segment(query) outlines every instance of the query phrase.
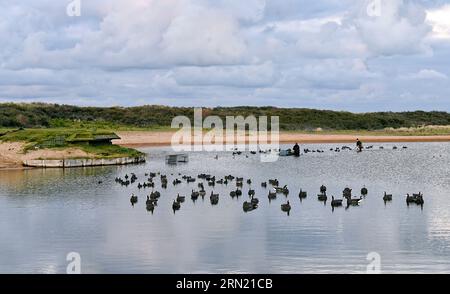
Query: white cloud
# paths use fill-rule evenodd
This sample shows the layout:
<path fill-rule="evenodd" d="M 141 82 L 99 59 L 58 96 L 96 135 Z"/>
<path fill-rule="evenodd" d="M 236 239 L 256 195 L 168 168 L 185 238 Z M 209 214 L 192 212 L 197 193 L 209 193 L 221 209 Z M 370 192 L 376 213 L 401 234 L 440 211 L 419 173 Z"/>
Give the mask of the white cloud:
<path fill-rule="evenodd" d="M 450 4 L 435 9 L 427 10 L 427 21 L 432 27 L 432 34 L 433 38 L 450 40 Z"/>
<path fill-rule="evenodd" d="M 180 105 L 205 105 L 236 104 L 298 106 L 362 109 L 372 110 L 385 107 L 387 97 L 398 97 L 397 107 L 412 107 L 411 99 L 401 98 L 417 95 L 418 109 L 426 99 L 418 99 L 432 92 L 435 100 L 450 110 L 449 90 L 443 81 L 449 74 L 450 49 L 446 38 L 450 32 L 447 14 L 450 6 L 429 6 L 422 0 L 382 0 L 381 16 L 368 17 L 365 6 L 372 1 L 348 0 L 251 0 L 247 1 L 229 0 L 210 1 L 204 0 L 139 0 L 83 1 L 82 16 L 78 18 L 67 17 L 65 9 L 66 3 L 47 0 L 27 0 L 21 1 L 3 0 L 3 8 L 0 12 L 0 100 L 17 100 L 30 99 L 89 104 L 117 104 L 156 103 Z M 427 83 L 408 84 L 407 79 L 421 79 Z"/>
<path fill-rule="evenodd" d="M 442 73 L 435 70 L 429 69 L 423 69 L 418 72 L 413 74 L 411 74 L 406 76 L 407 79 L 419 79 L 423 80 L 436 79 L 445 79 L 443 80 L 448 79 L 447 75 Z"/>

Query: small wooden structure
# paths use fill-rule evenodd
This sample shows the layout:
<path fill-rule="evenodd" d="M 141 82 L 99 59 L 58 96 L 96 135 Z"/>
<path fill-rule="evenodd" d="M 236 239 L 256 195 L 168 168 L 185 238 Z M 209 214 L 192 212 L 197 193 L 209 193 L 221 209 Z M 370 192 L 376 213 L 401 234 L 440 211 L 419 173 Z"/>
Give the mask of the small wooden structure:
<path fill-rule="evenodd" d="M 77 133 L 70 136 L 66 139 L 66 142 L 70 143 L 83 144 L 96 146 L 103 145 L 110 145 L 112 144 L 112 140 L 120 139 L 120 138 L 117 134 L 110 132 L 112 133 L 103 133 L 99 134 L 93 133 Z"/>
<path fill-rule="evenodd" d="M 183 163 L 187 163 L 189 160 L 189 158 L 187 154 L 174 154 L 172 155 L 167 155 L 165 159 L 166 160 L 166 164 L 172 164 Z"/>

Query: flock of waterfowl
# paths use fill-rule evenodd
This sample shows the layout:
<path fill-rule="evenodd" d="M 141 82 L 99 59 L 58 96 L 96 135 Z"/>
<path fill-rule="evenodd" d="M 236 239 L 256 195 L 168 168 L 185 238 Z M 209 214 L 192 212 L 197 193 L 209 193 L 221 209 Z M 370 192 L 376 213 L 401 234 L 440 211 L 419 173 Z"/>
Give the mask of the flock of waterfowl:
<path fill-rule="evenodd" d="M 180 172 L 177 176 L 171 175 L 172 178 L 171 182 L 174 187 L 184 182 L 190 185 L 197 182 L 196 190 L 190 187 L 191 191 L 190 199 L 194 202 L 200 197 L 204 200 L 205 196 L 209 195 L 210 203 L 214 206 L 219 204 L 220 195 L 214 192 L 215 185 L 232 185 L 234 186 L 229 193 L 229 197 L 239 199 L 243 194 L 244 184 L 246 182 L 248 199 L 242 203 L 243 212 L 249 212 L 258 208 L 260 201 L 256 196 L 256 191 L 252 188 L 253 180 L 229 175 L 220 178 L 209 174 L 200 174 L 195 177 L 188 175 L 181 175 Z M 160 192 L 156 190 L 156 184 L 158 177 L 160 189 L 167 189 L 169 183 L 168 176 L 160 173 L 151 172 L 145 174 L 146 180 L 143 182 L 138 182 L 136 186 L 139 190 L 150 188 L 153 190 L 146 197 L 146 209 L 153 213 L 158 204 L 161 196 Z M 286 196 L 286 203 L 281 204 L 281 211 L 289 213 L 292 207 L 288 199 L 289 192 L 287 185 L 281 185 L 278 179 L 270 179 L 266 182 L 261 182 L 261 187 L 266 189 L 268 199 L 269 203 L 277 198 L 279 194 Z M 330 205 L 333 212 L 335 208 L 344 206 L 347 209 L 353 206 L 358 206 L 369 193 L 367 187 L 362 187 L 360 191 L 359 197 L 352 197 L 352 188 L 346 187 L 342 193 L 342 198 L 338 199 L 331 195 Z M 133 172 L 130 175 L 126 174 L 124 178 L 118 177 L 115 180 L 116 183 L 127 187 L 136 183 L 138 178 Z M 423 207 L 424 201 L 422 192 L 417 194 L 406 194 L 406 201 L 407 205 L 416 204 Z M 177 193 L 173 199 L 172 208 L 174 213 L 181 209 L 187 197 Z M 317 194 L 317 200 L 326 204 L 329 199 L 326 186 L 322 185 L 319 189 L 319 194 Z M 308 193 L 300 188 L 298 195 L 301 202 L 308 197 Z M 392 201 L 393 196 L 385 192 L 382 198 L 385 203 Z M 132 194 L 130 198 L 131 205 L 135 205 L 139 200 L 138 195 Z M 206 191 L 205 186 L 210 187 L 210 194 Z"/>
<path fill-rule="evenodd" d="M 344 146 L 329 148 L 329 151 L 338 153 L 342 151 L 350 151 L 357 150 L 348 146 L 344 145 Z M 320 149 L 316 149 L 304 148 L 303 150 L 303 154 L 305 155 L 309 153 L 324 153 L 328 150 Z M 254 155 L 258 153 L 263 153 L 264 154 L 271 153 L 276 152 L 274 153 L 278 153 L 282 150 L 281 149 L 271 150 L 273 149 L 269 149 L 267 150 L 251 151 L 250 154 Z M 250 157 L 249 156 L 246 152 L 241 151 L 237 148 L 235 148 L 232 152 L 232 156 L 234 157 L 237 155 L 245 155 L 246 157 Z M 363 150 L 373 150 L 377 148 L 380 150 L 384 150 L 388 148 L 384 146 L 379 146 L 377 147 L 373 145 L 371 145 L 364 147 Z M 395 145 L 391 147 L 388 147 L 393 150 L 405 150 L 409 148 L 406 146 L 399 147 Z M 218 159 L 218 156 L 216 156 L 215 159 Z"/>

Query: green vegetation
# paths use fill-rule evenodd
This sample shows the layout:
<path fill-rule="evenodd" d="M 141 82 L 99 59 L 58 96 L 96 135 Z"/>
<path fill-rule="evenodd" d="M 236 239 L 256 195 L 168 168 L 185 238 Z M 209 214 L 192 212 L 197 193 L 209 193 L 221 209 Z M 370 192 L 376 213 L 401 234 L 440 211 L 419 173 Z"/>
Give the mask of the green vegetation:
<path fill-rule="evenodd" d="M 169 130 L 172 119 L 178 115 L 182 115 L 193 118 L 193 108 L 157 106 L 123 107 L 110 107 L 106 108 L 94 107 L 81 107 L 65 105 L 33 103 L 29 104 L 23 104 L 6 103 L 0 105 L 0 128 L 15 128 L 19 127 L 36 128 L 63 128 L 113 130 Z M 228 116 L 247 115 L 264 116 L 280 116 L 280 129 L 284 131 L 313 131 L 318 128 L 327 132 L 339 130 L 375 131 L 390 128 L 398 129 L 403 128 L 417 128 L 430 125 L 445 126 L 450 125 L 450 112 L 426 112 L 422 111 L 408 112 L 390 112 L 356 113 L 322 110 L 294 108 L 256 107 L 219 107 L 215 108 L 203 108 L 203 116 L 216 115 L 224 119 Z"/>
<path fill-rule="evenodd" d="M 68 141 L 69 138 L 77 137 L 79 135 L 83 136 L 86 139 L 92 138 L 96 136 L 110 135 L 111 133 L 107 131 L 89 131 L 78 129 L 56 128 L 43 128 L 39 129 L 31 129 L 11 130 L 2 136 L 1 135 L 0 139 L 7 142 L 26 142 L 25 151 L 32 150 L 38 148 L 53 148 L 58 149 L 74 147 L 101 158 L 134 157 L 142 155 L 139 151 L 130 148 L 126 148 L 116 145 L 95 145 L 83 144 L 80 139 L 72 142 Z"/>

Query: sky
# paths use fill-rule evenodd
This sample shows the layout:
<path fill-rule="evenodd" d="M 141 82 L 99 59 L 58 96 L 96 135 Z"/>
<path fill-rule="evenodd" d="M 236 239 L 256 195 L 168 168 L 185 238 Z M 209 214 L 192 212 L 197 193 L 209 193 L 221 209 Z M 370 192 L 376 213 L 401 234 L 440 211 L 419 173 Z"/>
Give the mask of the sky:
<path fill-rule="evenodd" d="M 0 102 L 42 102 L 100 106 L 130 106 L 148 104 L 159 104 L 175 106 L 234 106 L 239 105 L 318 108 L 359 112 L 380 111 L 431 110 L 450 111 L 450 1 L 434 0 L 162 0 L 0 0 Z"/>

